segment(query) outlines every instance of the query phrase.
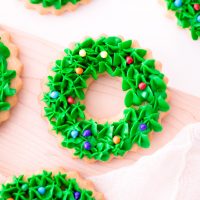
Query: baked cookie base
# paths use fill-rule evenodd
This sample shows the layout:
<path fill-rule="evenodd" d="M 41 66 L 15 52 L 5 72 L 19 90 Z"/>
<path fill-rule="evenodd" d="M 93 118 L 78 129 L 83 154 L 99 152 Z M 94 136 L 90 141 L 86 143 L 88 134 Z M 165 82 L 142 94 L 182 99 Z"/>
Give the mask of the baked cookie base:
<path fill-rule="evenodd" d="M 10 56 L 11 57 L 7 58 L 8 65 L 8 69 L 11 70 L 15 70 L 16 72 L 16 76 L 11 82 L 11 88 L 12 88 L 16 89 L 16 93 L 14 96 L 8 97 L 7 96 L 6 101 L 10 103 L 11 107 L 11 108 L 15 106 L 17 102 L 17 96 L 19 92 L 22 87 L 22 81 L 20 77 L 22 70 L 22 64 L 18 58 L 18 48 L 13 44 L 10 36 L 9 33 L 6 32 L 1 29 L 0 28 L 0 33 L 1 41 L 9 48 L 10 52 Z M 0 112 L 0 124 L 8 119 L 10 115 L 10 110 Z"/>
<path fill-rule="evenodd" d="M 43 96 L 43 93 L 48 92 L 49 92 L 49 88 L 46 85 L 48 81 L 47 77 L 46 79 L 43 80 L 41 85 L 43 92 L 40 96 L 39 99 L 40 103 L 41 101 L 42 109 L 42 116 L 48 123 L 48 128 L 49 132 L 58 138 L 58 142 L 60 147 L 68 150 L 73 158 L 75 159 L 79 159 L 79 157 L 74 155 L 74 149 L 69 149 L 62 146 L 63 137 L 62 137 L 61 133 L 56 134 L 53 130 L 52 132 L 52 127 L 50 123 L 46 117 L 45 116 L 44 107 L 47 105 L 42 101 L 41 100 Z M 142 148 L 136 144 L 134 144 L 131 150 L 127 151 L 123 157 L 119 156 L 115 156 L 111 154 L 109 159 L 106 163 L 111 161 L 114 158 L 118 158 L 122 159 L 126 156 L 129 151 L 132 152 L 136 153 L 143 148 Z M 81 158 L 88 163 L 90 163 L 101 162 L 93 158 L 91 159 L 85 157 Z M 147 53 L 145 57 L 143 58 L 147 59 L 151 59 L 153 58 L 152 54 L 152 50 L 146 49 Z M 103 120 L 103 121 L 114 122 L 116 118 L 120 119 L 118 118 L 123 115 L 123 111 L 113 119 L 114 118 L 104 119 Z M 51 63 L 48 69 L 48 75 L 50 75 L 54 76 L 56 74 L 52 71 L 52 67 L 55 63 Z M 162 66 L 161 62 L 157 61 L 156 60 L 155 68 L 160 71 L 162 71 Z M 161 112 L 160 114 L 159 123 L 161 123 L 163 118 L 167 116 L 168 112 Z M 84 93 L 86 93 L 88 89 L 90 84 L 95 80 L 91 78 L 89 78 L 87 82 L 88 86 L 84 91 Z M 139 43 L 135 40 L 134 39 L 132 47 L 135 48 L 140 48 L 140 47 Z M 169 102 L 170 100 L 170 92 L 167 88 L 166 93 L 167 93 L 167 97 L 166 101 Z M 153 139 L 154 132 L 153 131 L 149 133 L 149 137 L 150 141 L 150 143 Z M 85 112 L 86 119 L 90 119 L 91 117 L 89 113 L 85 111 L 84 114 Z M 70 49 L 73 49 L 75 47 L 75 43 L 71 43 L 69 46 Z M 58 57 L 58 59 L 62 59 L 65 53 L 61 53 Z M 166 84 L 168 83 L 168 79 L 165 75 L 164 80 Z M 101 124 L 101 120 L 97 118 L 94 119 Z M 99 37 L 103 36 L 107 37 L 107 35 L 102 33 Z M 88 36 L 85 36 L 81 42 L 85 40 L 84 39 L 88 38 Z M 123 40 L 124 40 L 124 37 L 120 36 L 117 36 Z M 84 104 L 84 100 L 80 102 Z"/>
<path fill-rule="evenodd" d="M 53 170 L 43 169 L 50 172 L 52 172 L 52 175 L 55 175 L 59 173 L 67 174 L 67 179 L 72 178 L 76 179 L 77 182 L 80 188 L 92 191 L 93 193 L 93 198 L 95 198 L 95 200 L 103 200 L 105 199 L 103 194 L 99 192 L 97 192 L 93 183 L 89 180 L 87 180 L 83 179 L 79 173 L 74 171 L 69 171 L 62 169 L 64 168 L 60 168 L 56 170 L 51 171 Z M 24 180 L 27 180 L 28 178 L 29 177 L 35 174 L 35 175 L 40 174 L 43 170 L 33 174 L 29 173 L 25 174 L 24 176 Z M 7 180 L 4 184 L 12 182 L 13 178 L 14 177 L 11 177 L 7 179 Z"/>
<path fill-rule="evenodd" d="M 57 9 L 53 6 L 48 7 L 44 8 L 41 3 L 39 4 L 33 4 L 29 2 L 31 1 L 27 0 L 22 0 L 25 4 L 26 8 L 31 9 L 38 11 L 41 15 L 50 14 L 56 15 L 60 15 L 67 11 L 68 12 L 76 10 L 78 6 L 83 5 L 84 5 L 90 2 L 90 0 L 82 0 L 76 4 L 74 4 L 70 3 L 70 2 L 63 6 L 62 7 L 61 9 Z"/>

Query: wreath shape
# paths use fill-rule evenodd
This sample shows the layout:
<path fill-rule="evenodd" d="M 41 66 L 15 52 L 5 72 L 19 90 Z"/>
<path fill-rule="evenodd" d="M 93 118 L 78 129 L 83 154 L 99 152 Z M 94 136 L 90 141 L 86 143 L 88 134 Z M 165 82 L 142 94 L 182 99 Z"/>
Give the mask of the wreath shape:
<path fill-rule="evenodd" d="M 104 198 L 101 193 L 95 191 L 93 186 L 91 182 L 86 180 L 82 179 L 78 173 L 74 172 L 67 172 L 63 171 L 53 172 L 45 170 L 41 173 L 28 176 L 21 175 L 17 177 L 13 177 L 13 180 L 7 181 L 7 183 L 1 185 L 0 195 L 0 199 L 5 200 L 23 200 L 27 199 L 33 200 L 31 199 L 46 200 L 58 199 L 83 200 L 103 200 Z"/>
<path fill-rule="evenodd" d="M 164 0 L 166 1 L 168 10 L 174 11 L 176 16 L 178 20 L 178 25 L 182 27 L 183 28 L 189 28 L 191 32 L 191 37 L 192 35 L 193 40 L 197 40 L 200 36 L 200 0 Z"/>
<path fill-rule="evenodd" d="M 107 161 L 114 156 L 122 156 L 128 151 L 132 149 L 135 144 L 146 149 L 150 146 L 150 133 L 154 131 L 158 132 L 162 130 L 162 126 L 159 122 L 161 118 L 161 112 L 166 112 L 170 109 L 167 99 L 168 94 L 164 76 L 157 68 L 157 62 L 153 59 L 147 59 L 147 50 L 139 48 L 133 46 L 132 40 L 123 41 L 120 37 L 105 37 L 103 36 L 96 40 L 89 38 L 85 39 L 82 43 L 77 43 L 73 49 L 66 48 L 64 58 L 56 61 L 52 68 L 53 75 L 48 76 L 47 90 L 44 94 L 43 101 L 45 102 L 44 113 L 56 133 L 62 134 L 63 139 L 62 146 L 74 150 L 74 155 L 80 158 L 86 158 L 92 160 Z M 85 96 L 85 91 L 88 86 L 86 81 L 92 77 L 95 81 L 102 73 L 108 73 L 110 76 L 122 78 L 122 87 L 123 91 L 127 91 L 124 102 L 126 107 L 124 111 L 124 118 L 112 123 L 98 124 L 94 119 L 85 119 L 85 105 L 81 103 Z"/>

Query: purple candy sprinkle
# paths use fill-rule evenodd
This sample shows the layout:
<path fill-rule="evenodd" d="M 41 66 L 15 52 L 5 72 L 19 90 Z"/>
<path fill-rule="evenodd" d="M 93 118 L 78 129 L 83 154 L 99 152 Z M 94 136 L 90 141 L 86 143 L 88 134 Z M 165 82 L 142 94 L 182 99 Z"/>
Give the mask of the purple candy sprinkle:
<path fill-rule="evenodd" d="M 88 137 L 92 135 L 91 131 L 89 130 L 85 130 L 83 133 L 84 138 L 85 137 Z"/>
<path fill-rule="evenodd" d="M 145 124 L 140 124 L 140 129 L 141 131 L 145 131 L 147 129 L 147 125 Z"/>
<path fill-rule="evenodd" d="M 78 200 L 80 198 L 81 194 L 80 192 L 76 191 L 75 190 L 74 195 L 75 200 Z"/>
<path fill-rule="evenodd" d="M 90 142 L 86 141 L 85 143 L 84 141 L 84 147 L 86 150 L 90 150 L 91 148 L 91 146 Z"/>

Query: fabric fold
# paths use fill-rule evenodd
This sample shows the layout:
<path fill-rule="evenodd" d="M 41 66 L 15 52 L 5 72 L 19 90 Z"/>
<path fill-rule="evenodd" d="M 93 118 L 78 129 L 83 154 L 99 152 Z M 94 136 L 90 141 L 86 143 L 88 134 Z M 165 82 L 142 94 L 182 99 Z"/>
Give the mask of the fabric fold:
<path fill-rule="evenodd" d="M 153 154 L 142 158 L 137 162 L 132 165 L 98 176 L 93 177 L 91 178 L 95 183 L 100 191 L 104 193 L 107 200 L 128 200 L 132 199 L 137 200 L 144 200 L 148 199 L 153 200 L 193 200 L 200 199 L 200 193 L 197 188 L 200 184 L 200 167 L 200 160 L 198 156 L 200 152 L 200 123 L 196 124 L 190 125 L 181 130 L 173 140 L 162 148 Z M 199 185 L 194 188 L 193 185 Z M 189 169 L 195 169 L 195 171 L 191 170 Z"/>

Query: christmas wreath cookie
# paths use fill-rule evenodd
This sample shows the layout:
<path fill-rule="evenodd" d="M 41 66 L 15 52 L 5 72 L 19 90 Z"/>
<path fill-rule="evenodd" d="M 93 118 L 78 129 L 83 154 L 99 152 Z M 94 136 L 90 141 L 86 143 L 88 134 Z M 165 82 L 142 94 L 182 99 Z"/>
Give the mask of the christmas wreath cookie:
<path fill-rule="evenodd" d="M 162 129 L 160 122 L 164 112 L 169 110 L 167 85 L 166 84 L 166 79 L 160 71 L 160 64 L 148 56 L 148 51 L 140 48 L 131 40 L 124 40 L 118 37 L 105 37 L 103 36 L 96 40 L 89 38 L 80 43 L 78 43 L 72 48 L 65 49 L 65 55 L 60 59 L 56 60 L 51 69 L 51 75 L 49 75 L 43 97 L 44 105 L 44 115 L 50 123 L 53 130 L 62 137 L 62 146 L 69 149 L 73 150 L 75 157 L 83 158 L 87 160 L 96 161 L 107 161 L 113 157 L 124 156 L 125 153 L 131 150 L 136 150 L 138 146 L 144 148 L 150 148 L 150 137 L 153 131 L 160 132 Z M 87 89 L 92 80 L 97 80 L 99 76 L 99 75 L 106 73 L 114 77 L 120 77 L 122 81 L 122 90 L 126 92 L 124 103 L 126 108 L 123 113 L 123 117 L 119 121 L 109 122 L 102 124 L 86 115 L 84 111 L 85 109 L 84 100 Z"/>
<path fill-rule="evenodd" d="M 50 13 L 52 14 L 59 15 L 63 13 L 64 12 L 68 11 L 72 11 L 76 9 L 79 5 L 83 4 L 87 4 L 90 0 L 23 0 L 25 3 L 26 7 L 30 9 L 34 9 L 38 11 L 41 14 L 46 14 Z"/>
<path fill-rule="evenodd" d="M 18 50 L 15 45 L 11 43 L 10 37 L 8 33 L 5 32 L 0 30 L 0 123 L 8 119 L 9 117 L 11 108 L 17 103 L 17 94 L 19 91 L 22 85 L 20 77 L 19 78 L 21 71 L 22 65 L 18 59 L 17 57 L 18 55 Z"/>
<path fill-rule="evenodd" d="M 189 28 L 191 32 L 191 37 L 192 35 L 193 40 L 197 40 L 200 36 L 200 0 L 164 0 L 166 1 L 168 10 L 169 10 L 175 13 L 175 15 L 178 21 L 178 25 L 183 28 Z"/>
<path fill-rule="evenodd" d="M 93 185 L 90 181 L 84 180 L 80 177 L 78 173 L 74 172 L 67 172 L 61 171 L 57 172 L 43 171 L 42 173 L 34 175 L 28 176 L 20 175 L 22 176 L 15 177 L 11 180 L 1 186 L 0 193 L 0 200 L 35 200 L 33 199 L 41 200 L 59 200 L 57 199 L 65 200 L 69 199 L 70 200 L 103 200 L 104 198 L 101 193 L 95 191 Z"/>

